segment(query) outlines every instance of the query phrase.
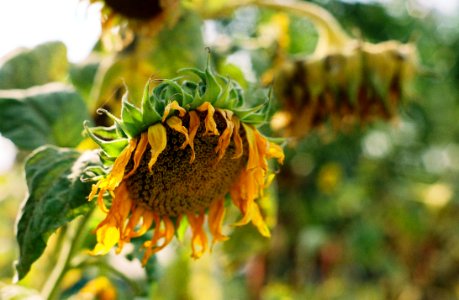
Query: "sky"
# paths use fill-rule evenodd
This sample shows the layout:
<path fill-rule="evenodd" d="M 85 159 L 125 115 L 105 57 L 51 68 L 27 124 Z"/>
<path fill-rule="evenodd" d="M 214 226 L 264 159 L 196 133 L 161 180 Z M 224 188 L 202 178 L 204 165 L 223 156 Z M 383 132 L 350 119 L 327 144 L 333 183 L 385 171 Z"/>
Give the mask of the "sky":
<path fill-rule="evenodd" d="M 100 33 L 99 7 L 94 5 L 88 6 L 89 0 L 0 0 L 0 58 L 18 47 L 25 47 L 30 48 L 47 41 L 56 40 L 62 41 L 67 45 L 69 60 L 73 62 L 81 61 L 87 56 L 98 37 Z"/>

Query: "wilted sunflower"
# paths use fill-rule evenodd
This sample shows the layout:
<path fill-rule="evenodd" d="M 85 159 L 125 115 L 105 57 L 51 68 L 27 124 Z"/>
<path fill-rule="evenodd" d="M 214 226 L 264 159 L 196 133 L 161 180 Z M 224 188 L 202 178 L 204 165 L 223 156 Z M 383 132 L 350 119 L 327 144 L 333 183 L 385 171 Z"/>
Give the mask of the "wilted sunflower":
<path fill-rule="evenodd" d="M 339 51 L 317 54 L 304 58 L 285 62 L 277 74 L 275 90 L 282 107 L 273 118 L 272 122 L 273 128 L 284 131 L 284 135 L 300 137 L 306 135 L 312 129 L 323 126 L 329 122 L 335 130 L 347 130 L 355 125 L 364 125 L 376 119 L 389 120 L 397 116 L 401 101 L 406 95 L 417 68 L 417 59 L 415 47 L 411 44 L 404 44 L 395 41 L 391 41 L 375 44 L 355 41 Z"/>
<path fill-rule="evenodd" d="M 251 221 L 263 236 L 269 236 L 269 230 L 265 223 L 257 201 L 272 178 L 268 168 L 267 158 L 276 158 L 281 163 L 284 157 L 280 146 L 267 140 L 255 127 L 265 121 L 267 107 L 266 103 L 251 109 L 243 109 L 244 99 L 240 89 L 235 82 L 215 74 L 208 68 L 204 72 L 194 69 L 186 69 L 198 78 L 199 82 L 176 79 L 162 81 L 150 94 L 148 83 L 144 91 L 141 108 L 137 108 L 127 100 L 127 95 L 123 96 L 121 118 L 117 118 L 104 110 L 116 123 L 112 128 L 96 127 L 87 129 L 90 136 L 101 148 L 101 158 L 108 169 L 93 186 L 89 199 L 96 197 L 98 205 L 107 215 L 97 228 L 97 243 L 92 254 L 105 254 L 117 243 L 119 252 L 131 238 L 140 237 L 152 229 L 152 238 L 143 245 L 146 250 L 143 261 L 144 265 L 150 256 L 169 244 L 183 217 L 187 219 L 192 231 L 192 256 L 197 258 L 209 247 L 204 227 L 206 216 L 209 230 L 214 242 L 227 240 L 221 229 L 225 211 L 225 197 L 229 193 L 233 204 L 242 212 L 242 219 L 235 225 L 245 225 Z M 107 209 L 106 200 L 112 204 Z"/>
<path fill-rule="evenodd" d="M 274 90 L 281 106 L 271 120 L 272 128 L 285 136 L 292 137 L 303 137 L 313 129 L 329 124 L 336 130 L 347 130 L 356 125 L 364 125 L 375 119 L 387 120 L 396 116 L 402 99 L 406 96 L 408 89 L 417 70 L 417 54 L 414 44 L 404 44 L 397 41 L 390 41 L 374 44 L 350 37 L 342 28 L 335 18 L 326 10 L 315 4 L 303 1 L 279 1 L 263 0 L 256 3 L 261 6 L 305 17 L 313 23 L 319 35 L 315 51 L 310 55 L 290 59 L 282 57 L 283 61 L 275 64 L 274 70 L 268 71 L 264 79 L 274 78 Z M 283 29 L 279 39 L 287 32 Z"/>
<path fill-rule="evenodd" d="M 102 27 L 104 31 L 106 31 L 116 26 L 127 26 L 137 33 L 144 34 L 149 34 L 158 32 L 163 26 L 166 23 L 170 23 L 174 21 L 178 10 L 179 2 L 178 0 L 133 0 L 129 1 L 125 0 L 90 0 L 91 3 L 98 3 L 102 2 Z"/>

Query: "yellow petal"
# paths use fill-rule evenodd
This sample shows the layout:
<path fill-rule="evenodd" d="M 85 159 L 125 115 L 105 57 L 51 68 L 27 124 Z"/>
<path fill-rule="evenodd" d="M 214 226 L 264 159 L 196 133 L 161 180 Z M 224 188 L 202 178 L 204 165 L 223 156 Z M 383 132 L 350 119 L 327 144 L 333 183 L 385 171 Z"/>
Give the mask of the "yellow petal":
<path fill-rule="evenodd" d="M 249 155 L 247 164 L 246 169 L 248 170 L 253 169 L 259 167 L 260 161 L 260 156 L 257 143 L 256 136 L 255 134 L 256 130 L 253 126 L 242 123 L 246 133 L 246 138 L 248 145 Z"/>
<path fill-rule="evenodd" d="M 142 226 L 136 231 L 131 234 L 131 237 L 138 237 L 144 235 L 150 228 L 153 222 L 153 213 L 149 210 L 144 210 L 142 215 L 143 223 L 142 221 Z"/>
<path fill-rule="evenodd" d="M 192 258 L 197 258 L 201 257 L 203 253 L 207 250 L 207 237 L 203 229 L 203 226 L 205 213 L 201 212 L 198 216 L 192 213 L 186 215 L 189 221 L 192 232 Z"/>
<path fill-rule="evenodd" d="M 148 165 L 150 172 L 158 157 L 162 152 L 165 148 L 167 144 L 167 134 L 166 130 L 162 124 L 158 123 L 148 128 L 148 141 L 150 145 L 151 149 L 151 157 L 150 161 Z"/>
<path fill-rule="evenodd" d="M 206 129 L 204 135 L 212 134 L 215 135 L 219 135 L 219 134 L 216 123 L 214 119 L 215 108 L 213 107 L 211 103 L 207 102 L 205 102 L 197 108 L 197 110 L 202 112 L 207 111 L 207 115 L 205 121 L 205 127 Z"/>
<path fill-rule="evenodd" d="M 154 234 L 151 241 L 144 243 L 144 247 L 147 248 L 145 252 L 144 256 L 142 260 L 142 265 L 145 266 L 151 256 L 165 247 L 170 243 L 174 236 L 175 228 L 173 223 L 170 218 L 166 216 L 162 217 L 162 221 L 164 224 L 164 231 L 161 227 L 161 222 L 159 217 L 155 214 L 155 225 Z M 161 238 L 165 238 L 161 245 L 157 245 L 157 243 Z"/>
<path fill-rule="evenodd" d="M 262 215 L 261 214 L 258 204 L 254 203 L 253 204 L 250 209 L 251 209 L 251 214 L 250 212 L 252 222 L 257 228 L 261 235 L 265 236 L 266 237 L 270 237 L 270 233 L 269 229 L 264 220 Z"/>
<path fill-rule="evenodd" d="M 182 120 L 179 118 L 175 116 L 171 116 L 167 121 L 168 126 L 178 132 L 183 134 L 185 136 L 185 140 L 181 146 L 180 148 L 183 149 L 189 144 L 189 137 L 187 128 L 182 125 Z"/>
<path fill-rule="evenodd" d="M 232 122 L 232 118 L 233 112 L 228 110 L 219 110 L 221 109 L 217 110 L 220 112 L 226 122 L 226 127 L 224 131 L 220 137 L 219 138 L 217 148 L 216 146 L 215 151 L 218 155 L 217 161 L 218 160 L 219 160 L 224 156 L 225 152 L 231 141 L 231 136 L 233 135 L 234 123 Z"/>
<path fill-rule="evenodd" d="M 148 142 L 148 134 L 144 131 L 141 135 L 140 139 L 135 150 L 133 158 L 134 164 L 133 168 L 129 172 L 129 173 L 124 176 L 124 180 L 125 179 L 131 176 L 137 169 L 139 165 L 147 146 Z"/>
<path fill-rule="evenodd" d="M 109 300 L 113 300 L 117 299 L 117 293 L 116 289 L 110 281 L 105 277 L 99 277 L 92 280 L 85 284 L 83 288 L 77 294 L 75 299 L 96 299 Z"/>
<path fill-rule="evenodd" d="M 267 158 L 276 158 L 280 164 L 283 164 L 285 156 L 283 150 L 281 146 L 274 143 L 269 143 L 268 149 Z"/>
<path fill-rule="evenodd" d="M 228 237 L 222 234 L 221 229 L 222 224 L 225 212 L 224 202 L 224 198 L 222 198 L 212 202 L 209 208 L 208 221 L 209 229 L 213 237 L 212 246 L 213 246 L 215 242 L 220 241 L 224 241 L 228 239 Z"/>
<path fill-rule="evenodd" d="M 101 180 L 101 188 L 106 188 L 109 190 L 114 190 L 121 182 L 124 176 L 125 169 L 131 157 L 132 152 L 135 150 L 137 144 L 137 140 L 138 139 L 134 138 L 129 141 L 129 145 L 124 149 L 116 160 L 113 166 L 112 170 L 105 180 Z M 106 186 L 104 186 L 105 184 L 106 182 Z"/>
<path fill-rule="evenodd" d="M 239 119 L 235 116 L 233 116 L 232 119 L 234 126 L 233 136 L 233 140 L 235 144 L 235 153 L 233 157 L 231 158 L 235 159 L 240 158 L 243 154 L 243 146 L 242 139 L 239 132 L 240 130 L 240 123 Z"/>
<path fill-rule="evenodd" d="M 174 101 L 167 105 L 166 105 L 162 119 L 163 124 L 171 110 L 178 110 L 179 112 L 179 116 L 181 117 L 185 116 L 186 112 L 186 110 L 179 105 L 177 101 Z"/>
<path fill-rule="evenodd" d="M 198 130 L 200 125 L 200 121 L 199 117 L 195 111 L 190 111 L 189 114 L 190 119 L 189 124 L 189 144 L 192 152 L 191 156 L 190 163 L 194 161 L 195 157 L 194 144 L 194 139 Z"/>
<path fill-rule="evenodd" d="M 112 247 L 119 241 L 120 237 L 120 233 L 118 229 L 115 225 L 109 224 L 105 224 L 105 225 L 97 229 L 97 243 L 94 249 L 89 253 L 92 255 L 103 255 L 109 252 Z"/>

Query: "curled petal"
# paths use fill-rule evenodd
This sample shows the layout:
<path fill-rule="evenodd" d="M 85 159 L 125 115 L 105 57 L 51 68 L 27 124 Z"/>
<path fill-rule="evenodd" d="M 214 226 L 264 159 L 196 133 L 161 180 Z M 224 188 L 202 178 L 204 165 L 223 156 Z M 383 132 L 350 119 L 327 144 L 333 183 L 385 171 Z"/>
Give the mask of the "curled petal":
<path fill-rule="evenodd" d="M 204 217 L 205 215 L 203 211 L 198 215 L 191 213 L 187 214 L 188 221 L 189 221 L 192 232 L 192 257 L 196 259 L 197 258 L 201 257 L 203 253 L 207 250 L 207 237 L 203 229 Z"/>
<path fill-rule="evenodd" d="M 138 167 L 145 151 L 148 143 L 148 136 L 147 132 L 143 132 L 138 143 L 134 153 L 133 160 L 134 164 L 133 168 L 129 171 L 129 173 L 124 176 L 124 179 L 126 179 L 132 175 L 133 174 L 134 174 Z"/>
<path fill-rule="evenodd" d="M 178 132 L 183 134 L 185 138 L 185 140 L 181 146 L 180 148 L 183 149 L 189 144 L 189 137 L 187 128 L 182 125 L 182 120 L 179 118 L 175 116 L 173 116 L 167 120 L 167 122 L 168 126 Z"/>
<path fill-rule="evenodd" d="M 233 140 L 235 145 L 235 153 L 233 157 L 231 158 L 236 159 L 237 159 L 241 157 L 243 154 L 243 146 L 242 139 L 239 132 L 240 128 L 240 123 L 239 119 L 235 116 L 233 116 L 232 119 L 234 126 L 233 136 Z"/>
<path fill-rule="evenodd" d="M 198 130 L 200 125 L 200 121 L 199 117 L 195 111 L 190 111 L 189 114 L 190 119 L 189 124 L 189 144 L 192 152 L 190 162 L 191 163 L 193 162 L 195 158 L 194 143 L 194 139 Z"/>
<path fill-rule="evenodd" d="M 162 124 L 158 123 L 148 128 L 148 141 L 150 145 L 151 149 L 151 157 L 148 166 L 150 173 L 154 164 L 155 164 L 158 157 L 162 152 L 165 148 L 167 144 L 167 135 L 166 130 Z"/>
<path fill-rule="evenodd" d="M 197 108 L 197 110 L 202 112 L 207 111 L 207 115 L 205 121 L 205 126 L 206 130 L 205 131 L 205 135 L 211 134 L 215 135 L 219 135 L 219 134 L 216 123 L 214 119 L 215 108 L 213 107 L 211 103 L 207 102 L 205 102 Z"/>
<path fill-rule="evenodd" d="M 96 230 L 97 239 L 97 243 L 94 249 L 89 253 L 96 255 L 106 254 L 116 243 L 119 243 L 118 251 L 121 251 L 123 245 L 122 240 L 124 229 L 124 225 L 128 217 L 131 210 L 132 201 L 127 192 L 125 185 L 121 184 L 115 191 L 112 205 L 106 217 L 98 226 Z"/>
<path fill-rule="evenodd" d="M 220 137 L 219 138 L 217 148 L 216 146 L 215 151 L 218 155 L 218 156 L 217 160 L 221 160 L 225 153 L 227 148 L 229 145 L 231 141 L 231 137 L 233 134 L 234 124 L 232 121 L 232 117 L 233 113 L 231 111 L 227 110 L 218 110 L 224 118 L 226 122 L 226 127 L 224 131 Z"/>
<path fill-rule="evenodd" d="M 277 144 L 273 143 L 269 143 L 268 145 L 268 149 L 267 158 L 276 158 L 280 164 L 283 164 L 285 157 L 284 153 L 281 146 Z"/>
<path fill-rule="evenodd" d="M 171 241 L 174 235 L 175 229 L 174 225 L 170 218 L 166 216 L 162 217 L 162 221 L 158 215 L 154 215 L 155 222 L 155 226 L 154 233 L 152 239 L 143 245 L 147 248 L 141 263 L 145 266 L 148 260 L 151 256 L 159 251 L 168 245 Z M 162 244 L 158 246 L 157 243 L 161 238 L 165 238 Z M 161 226 L 161 220 L 164 224 L 164 230 Z"/>
<path fill-rule="evenodd" d="M 168 116 L 171 110 L 178 110 L 179 112 L 179 116 L 181 117 L 185 116 L 186 112 L 186 110 L 178 104 L 178 102 L 174 100 L 165 107 L 162 119 L 163 124 L 164 123 Z"/>
<path fill-rule="evenodd" d="M 212 246 L 213 246 L 215 242 L 220 241 L 224 241 L 228 239 L 228 237 L 222 234 L 221 229 L 222 224 L 225 212 L 224 202 L 224 198 L 213 201 L 209 208 L 208 221 L 209 229 L 213 237 Z"/>

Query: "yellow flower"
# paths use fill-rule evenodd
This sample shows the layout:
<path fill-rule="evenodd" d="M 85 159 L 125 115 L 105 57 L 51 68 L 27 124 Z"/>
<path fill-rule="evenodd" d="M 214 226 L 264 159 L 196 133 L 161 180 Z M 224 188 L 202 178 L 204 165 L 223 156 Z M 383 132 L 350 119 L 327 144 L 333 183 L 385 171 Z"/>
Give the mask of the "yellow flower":
<path fill-rule="evenodd" d="M 115 288 L 111 282 L 105 277 L 98 277 L 86 283 L 84 287 L 78 293 L 75 298 L 82 299 L 114 300 L 117 299 L 117 292 Z"/>
<path fill-rule="evenodd" d="M 118 26 L 126 26 L 137 33 L 149 35 L 157 32 L 162 28 L 165 23 L 170 23 L 174 21 L 178 10 L 179 2 L 178 0 L 133 0 L 129 1 L 125 0 L 90 0 L 91 3 L 98 3 L 102 2 L 102 25 L 103 31 L 107 31 L 112 28 Z"/>
<path fill-rule="evenodd" d="M 89 199 L 97 198 L 98 206 L 108 214 L 97 228 L 97 244 L 91 253 L 98 255 L 107 253 L 113 246 L 118 245 L 118 252 L 131 240 L 152 231 L 152 238 L 144 244 L 145 252 L 143 264 L 154 254 L 170 243 L 182 219 L 186 217 L 192 232 L 192 256 L 197 259 L 209 248 L 204 226 L 206 218 L 213 243 L 228 239 L 221 231 L 225 213 L 225 197 L 230 194 L 232 202 L 242 213 L 242 219 L 235 225 L 243 225 L 252 222 L 263 236 L 269 236 L 269 230 L 265 223 L 258 202 L 269 182 L 268 158 L 276 158 L 281 164 L 284 156 L 280 146 L 269 141 L 255 127 L 264 122 L 267 108 L 264 104 L 249 110 L 242 107 L 244 100 L 239 87 L 232 81 L 212 73 L 209 68 L 204 72 L 190 69 L 200 78 L 199 82 L 180 80 L 166 80 L 154 89 L 150 96 L 148 84 L 145 90 L 141 109 L 134 106 L 124 96 L 121 120 L 107 113 L 117 124 L 111 128 L 88 128 L 88 133 L 102 147 L 101 158 L 112 168 L 93 185 Z M 112 199 L 110 208 L 106 207 L 105 201 L 107 197 Z"/>

